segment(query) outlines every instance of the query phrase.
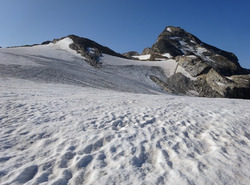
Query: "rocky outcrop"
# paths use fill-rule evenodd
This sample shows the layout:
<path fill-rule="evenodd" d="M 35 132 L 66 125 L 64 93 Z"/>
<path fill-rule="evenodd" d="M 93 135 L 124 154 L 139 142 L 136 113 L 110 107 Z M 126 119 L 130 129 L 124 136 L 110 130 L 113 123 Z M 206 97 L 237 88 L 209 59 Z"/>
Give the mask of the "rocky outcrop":
<path fill-rule="evenodd" d="M 239 63 L 237 58 L 233 53 L 222 50 L 203 42 L 195 36 L 178 27 L 168 26 L 164 30 L 159 36 L 156 42 L 152 46 L 151 48 L 145 48 L 142 54 L 151 54 L 150 60 L 156 60 L 160 58 L 164 58 L 164 54 L 168 54 L 172 56 L 181 67 L 197 80 L 193 80 L 179 73 L 174 74 L 164 83 L 152 78 L 150 78 L 169 92 L 173 92 L 177 94 L 190 94 L 190 92 L 196 92 L 197 96 L 212 97 L 243 98 L 250 99 L 250 71 L 242 68 Z"/>
<path fill-rule="evenodd" d="M 138 56 L 141 54 L 135 51 L 131 51 L 129 52 L 123 53 L 121 54 L 127 58 L 134 59 L 133 56 Z"/>
<path fill-rule="evenodd" d="M 187 56 L 183 56 L 185 55 L 176 57 L 176 60 L 180 66 L 182 66 L 191 76 L 196 77 L 199 75 L 206 73 L 211 69 L 211 66 L 204 62 L 203 62 L 201 58 L 193 55 Z"/>
<path fill-rule="evenodd" d="M 52 42 L 50 41 L 45 41 L 40 44 L 42 45 L 46 45 Z"/>
<path fill-rule="evenodd" d="M 145 55 L 150 54 L 151 49 L 148 47 L 144 49 L 142 53 L 142 55 Z"/>
<path fill-rule="evenodd" d="M 195 81 L 190 80 L 189 78 L 185 76 L 181 73 L 177 73 L 168 78 L 167 81 L 162 81 L 159 79 L 155 77 L 150 77 L 152 81 L 153 81 L 157 84 L 162 87 L 162 89 L 170 93 L 172 93 L 182 95 L 186 95 L 197 96 L 213 98 L 220 98 L 225 97 L 211 88 L 206 82 L 206 78 L 204 78 L 204 76 L 199 77 L 199 79 Z"/>
<path fill-rule="evenodd" d="M 206 76 L 206 81 L 209 86 L 214 90 L 224 97 L 235 98 L 241 98 L 250 99 L 250 75 L 236 75 L 228 77 L 223 76 L 213 69 L 212 68 Z"/>
<path fill-rule="evenodd" d="M 202 78 L 197 78 L 198 83 L 199 85 L 198 86 L 204 87 L 205 84 L 211 88 L 221 96 L 216 95 L 216 96 L 213 95 L 212 97 L 218 97 L 239 98 L 243 98 L 250 99 L 250 76 L 246 74 L 238 75 L 224 76 L 219 69 L 217 72 L 216 68 L 214 68 L 205 62 L 199 57 L 193 55 L 189 56 L 180 56 L 176 57 L 176 60 L 180 66 L 182 66 L 191 76 L 196 77 L 201 77 L 202 75 Z M 211 95 L 211 91 L 207 92 L 207 88 L 203 88 L 202 90 L 197 90 L 199 91 L 201 96 L 211 97 Z M 202 83 L 198 82 L 202 79 L 204 82 Z M 243 74 L 247 72 L 243 70 Z M 178 83 L 183 83 L 179 81 Z M 203 91 L 206 90 L 206 92 Z"/>

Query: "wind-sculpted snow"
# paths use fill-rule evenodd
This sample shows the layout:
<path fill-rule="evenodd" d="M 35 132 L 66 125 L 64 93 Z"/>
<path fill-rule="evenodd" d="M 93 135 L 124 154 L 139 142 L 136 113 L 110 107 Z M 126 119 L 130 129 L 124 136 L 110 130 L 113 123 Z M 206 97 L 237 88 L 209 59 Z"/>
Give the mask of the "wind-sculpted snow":
<path fill-rule="evenodd" d="M 30 81 L 7 78 L 1 79 L 0 92 L 0 100 L 1 104 L 0 111 L 0 184 L 7 184 L 132 184 L 249 184 L 250 176 L 249 156 L 250 134 L 249 126 L 250 120 L 249 101 L 244 100 L 214 99 L 183 97 L 168 95 L 149 95 L 126 93 L 89 88 L 56 84 L 36 83 Z"/>
<path fill-rule="evenodd" d="M 164 73 L 172 73 L 172 68 L 159 68 L 162 62 L 154 63 L 150 62 L 140 63 L 124 59 L 118 60 L 109 56 L 104 55 L 102 68 L 98 69 L 90 66 L 84 61 L 82 57 L 72 51 L 65 50 L 65 42 L 58 45 L 39 46 L 27 48 L 0 49 L 0 184 L 6 185 L 13 184 L 77 184 L 173 184 L 197 184 L 235 184 L 246 185 L 250 183 L 250 108 L 250 101 L 246 100 L 222 99 L 210 99 L 170 95 L 165 93 L 149 79 L 153 75 L 161 79 L 165 78 Z M 170 61 L 173 66 L 175 61 Z"/>

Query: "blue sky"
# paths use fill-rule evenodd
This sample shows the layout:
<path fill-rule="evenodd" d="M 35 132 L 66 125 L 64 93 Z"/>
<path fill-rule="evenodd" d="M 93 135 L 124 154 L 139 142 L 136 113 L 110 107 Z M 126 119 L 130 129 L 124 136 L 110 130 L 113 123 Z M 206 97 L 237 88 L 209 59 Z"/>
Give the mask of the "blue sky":
<path fill-rule="evenodd" d="M 203 41 L 224 50 L 232 52 L 238 56 L 240 64 L 244 67 L 250 68 L 250 0 L 145 0 L 45 0 L 0 0 L 0 46 L 4 47 L 9 46 L 39 43 L 44 41 L 62 37 L 70 34 L 74 34 L 91 39 L 120 53 L 133 50 L 141 52 L 145 47 L 150 46 L 156 41 L 158 35 L 162 32 L 165 27 L 169 25 L 181 27 L 187 31 L 195 35 Z"/>

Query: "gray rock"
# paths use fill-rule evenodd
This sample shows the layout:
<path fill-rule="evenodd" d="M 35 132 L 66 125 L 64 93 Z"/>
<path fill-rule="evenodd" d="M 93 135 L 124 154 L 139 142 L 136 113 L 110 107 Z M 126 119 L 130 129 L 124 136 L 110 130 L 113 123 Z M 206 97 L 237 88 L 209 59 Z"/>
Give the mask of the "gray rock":
<path fill-rule="evenodd" d="M 168 85 L 169 84 L 159 79 L 158 77 L 154 76 L 150 76 L 150 79 L 153 81 L 161 87 L 162 87 L 163 90 L 168 92 L 171 93 L 176 93 L 173 88 L 172 88 Z"/>
<path fill-rule="evenodd" d="M 133 58 L 134 60 L 133 56 L 138 56 L 141 54 L 135 51 L 131 51 L 129 52 L 123 53 L 122 55 L 128 58 Z"/>
<path fill-rule="evenodd" d="M 198 57 L 192 55 L 190 56 L 178 56 L 176 59 L 176 60 L 179 64 L 181 66 L 192 76 L 195 77 L 202 74 L 206 73 L 212 68 L 208 64 L 203 61 Z"/>
<path fill-rule="evenodd" d="M 187 77 L 185 76 L 181 73 L 177 73 L 173 75 L 169 78 L 167 80 L 168 85 L 173 89 L 175 93 L 180 94 L 189 94 L 187 93 L 191 90 L 195 90 L 194 88 L 195 82 L 191 80 Z"/>
<path fill-rule="evenodd" d="M 144 49 L 142 53 L 142 55 L 145 55 L 150 54 L 150 48 L 148 47 Z"/>
<path fill-rule="evenodd" d="M 209 86 L 214 90 L 224 97 L 231 98 L 239 98 L 250 99 L 250 75 L 235 75 L 230 77 L 226 77 L 220 74 L 216 71 L 213 69 L 212 68 L 206 76 L 206 81 Z"/>
<path fill-rule="evenodd" d="M 182 74 L 181 73 L 177 73 L 168 78 L 165 82 L 154 76 L 150 76 L 150 79 L 160 86 L 162 87 L 162 89 L 170 93 L 178 94 L 182 95 L 185 94 L 189 94 L 190 96 L 190 91 L 195 91 L 195 84 L 196 82 L 191 80 Z"/>

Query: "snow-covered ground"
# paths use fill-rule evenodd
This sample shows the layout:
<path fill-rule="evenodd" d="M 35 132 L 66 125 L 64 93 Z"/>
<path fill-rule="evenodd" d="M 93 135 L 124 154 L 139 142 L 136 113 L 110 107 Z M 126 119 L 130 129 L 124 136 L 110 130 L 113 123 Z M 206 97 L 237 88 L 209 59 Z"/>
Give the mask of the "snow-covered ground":
<path fill-rule="evenodd" d="M 28 48 L 0 49 L 0 184 L 168 184 L 197 184 L 243 184 L 248 185 L 250 181 L 250 100 L 200 98 L 170 95 L 165 93 L 147 77 L 152 74 L 164 78 L 165 69 L 161 70 L 150 63 L 137 65 L 131 61 L 103 55 L 103 68 L 96 69 L 88 65 L 78 54 L 61 47 L 61 45 L 39 46 Z"/>
<path fill-rule="evenodd" d="M 138 59 L 141 60 L 149 60 L 151 56 L 152 55 L 148 54 L 147 55 L 133 56 L 133 57 Z"/>

